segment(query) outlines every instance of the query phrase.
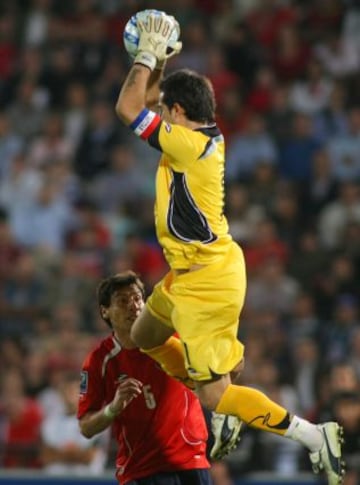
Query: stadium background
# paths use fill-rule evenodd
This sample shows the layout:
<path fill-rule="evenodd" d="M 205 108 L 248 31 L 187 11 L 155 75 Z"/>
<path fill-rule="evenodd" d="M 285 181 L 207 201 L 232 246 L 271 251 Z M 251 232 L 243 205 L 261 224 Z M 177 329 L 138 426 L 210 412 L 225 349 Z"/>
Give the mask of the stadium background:
<path fill-rule="evenodd" d="M 0 462 L 4 470 L 26 469 L 41 472 L 39 431 L 42 422 L 59 402 L 58 390 L 66 373 L 79 370 L 84 355 L 107 330 L 97 313 L 94 289 L 102 276 L 130 267 L 140 273 L 148 289 L 167 270 L 153 231 L 153 179 L 158 155 L 128 132 L 114 116 L 114 104 L 130 63 L 122 45 L 122 29 L 131 14 L 146 7 L 163 9 L 177 17 L 182 28 L 183 52 L 169 63 L 169 70 L 187 66 L 208 75 L 214 84 L 218 105 L 218 122 L 226 138 L 228 158 L 226 210 L 233 236 L 244 248 L 249 274 L 248 296 L 239 334 L 246 343 L 246 368 L 243 382 L 258 387 L 290 409 L 315 421 L 336 417 L 345 426 L 348 484 L 357 484 L 356 469 L 360 467 L 360 325 L 359 321 L 360 273 L 360 2 L 353 0 L 176 0 L 168 1 L 109 0 L 16 0 L 0 2 Z M 251 472 L 267 472 L 278 484 L 281 477 L 307 476 L 310 467 L 302 450 L 279 438 L 247 430 L 240 447 L 225 463 L 237 479 Z M 22 428 L 24 437 L 7 439 L 10 419 L 23 419 L 22 412 L 34 413 Z M 9 414 L 11 399 L 24 405 L 18 417 Z M 113 468 L 114 445 L 110 446 L 108 468 Z"/>

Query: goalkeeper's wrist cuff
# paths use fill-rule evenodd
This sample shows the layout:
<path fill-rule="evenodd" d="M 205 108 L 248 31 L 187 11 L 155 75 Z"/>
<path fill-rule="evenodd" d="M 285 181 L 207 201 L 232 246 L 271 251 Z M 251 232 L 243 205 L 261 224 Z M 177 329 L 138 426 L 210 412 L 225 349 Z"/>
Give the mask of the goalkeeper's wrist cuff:
<path fill-rule="evenodd" d="M 155 65 L 155 70 L 162 71 L 165 69 L 167 60 L 165 59 L 163 60 L 157 60 L 156 67 Z"/>
<path fill-rule="evenodd" d="M 134 63 L 139 63 L 147 67 L 152 71 L 154 70 L 157 63 L 157 59 L 155 55 L 149 52 L 143 51 L 139 51 L 134 60 Z"/>

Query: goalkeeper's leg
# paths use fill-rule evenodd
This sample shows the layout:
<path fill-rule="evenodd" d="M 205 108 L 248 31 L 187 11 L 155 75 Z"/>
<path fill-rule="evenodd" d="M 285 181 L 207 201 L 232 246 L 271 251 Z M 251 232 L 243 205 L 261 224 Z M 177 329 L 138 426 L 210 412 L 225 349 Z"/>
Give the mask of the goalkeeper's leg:
<path fill-rule="evenodd" d="M 253 388 L 231 384 L 229 375 L 212 382 L 196 383 L 196 387 L 200 400 L 205 407 L 214 410 L 218 413 L 235 416 L 254 428 L 284 436 L 286 438 L 299 442 L 308 448 L 311 462 L 315 473 L 322 471 L 326 473 L 329 485 L 336 485 L 341 484 L 345 473 L 341 449 L 343 429 L 335 422 L 331 422 L 315 425 L 306 420 L 294 415 L 290 415 L 289 411 L 273 401 L 261 392 Z"/>

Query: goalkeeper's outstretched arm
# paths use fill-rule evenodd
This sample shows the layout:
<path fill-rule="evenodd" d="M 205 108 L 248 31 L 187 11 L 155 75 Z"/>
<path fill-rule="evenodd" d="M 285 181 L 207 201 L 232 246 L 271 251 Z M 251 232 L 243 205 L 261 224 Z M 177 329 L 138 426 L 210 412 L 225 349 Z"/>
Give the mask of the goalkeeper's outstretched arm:
<path fill-rule="evenodd" d="M 162 64 L 156 67 L 152 72 L 150 77 L 148 81 L 146 95 L 146 107 L 154 111 L 158 111 L 160 98 L 160 83 L 163 77 L 165 64 L 166 63 Z"/>
<path fill-rule="evenodd" d="M 146 100 L 147 86 L 152 72 L 146 67 L 140 64 L 135 63 L 132 67 L 122 86 L 116 105 L 116 112 L 120 119 L 127 125 L 131 124 L 138 115 L 146 106 Z"/>

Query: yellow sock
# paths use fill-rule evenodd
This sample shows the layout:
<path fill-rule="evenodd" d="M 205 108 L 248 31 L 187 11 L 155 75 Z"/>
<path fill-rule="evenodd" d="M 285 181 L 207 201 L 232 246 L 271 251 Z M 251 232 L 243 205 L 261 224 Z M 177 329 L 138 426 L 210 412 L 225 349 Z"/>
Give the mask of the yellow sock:
<path fill-rule="evenodd" d="M 170 337 L 163 345 L 148 349 L 141 349 L 142 352 L 148 355 L 161 365 L 162 369 L 169 375 L 182 382 L 189 388 L 194 389 L 193 381 L 189 377 L 185 365 L 184 356 L 181 341 L 175 337 Z"/>
<path fill-rule="evenodd" d="M 232 385 L 231 383 L 227 388 L 221 398 L 216 409 L 216 413 L 235 415 L 252 427 L 277 434 L 284 435 L 290 424 L 290 416 L 287 410 L 269 399 L 266 395 L 259 391 L 249 387 Z"/>

